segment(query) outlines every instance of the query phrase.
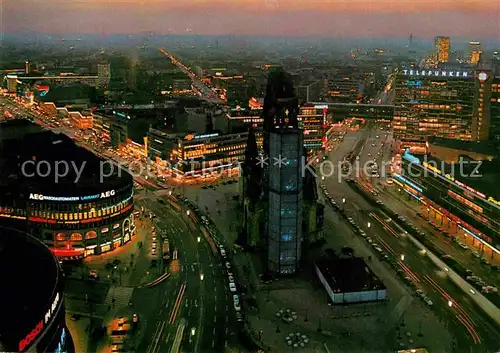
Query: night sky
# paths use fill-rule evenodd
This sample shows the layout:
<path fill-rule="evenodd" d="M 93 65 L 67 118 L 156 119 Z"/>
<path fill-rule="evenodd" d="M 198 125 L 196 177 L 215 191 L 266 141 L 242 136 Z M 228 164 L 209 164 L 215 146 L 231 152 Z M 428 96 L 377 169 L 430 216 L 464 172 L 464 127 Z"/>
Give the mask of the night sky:
<path fill-rule="evenodd" d="M 428 38 L 438 35 L 478 39 L 500 37 L 500 1 L 466 0 L 375 0 L 371 1 L 357 0 L 205 0 L 145 0 L 141 1 L 121 0 L 2 0 L 2 30 L 6 32 L 35 31 L 44 33 L 75 34 L 95 33 L 100 34 L 131 34 L 148 31 L 160 34 L 180 34 L 184 33 L 216 35 L 226 34 L 241 35 L 280 35 L 301 36 L 316 35 L 338 37 L 407 37 L 411 32 L 415 36 Z"/>

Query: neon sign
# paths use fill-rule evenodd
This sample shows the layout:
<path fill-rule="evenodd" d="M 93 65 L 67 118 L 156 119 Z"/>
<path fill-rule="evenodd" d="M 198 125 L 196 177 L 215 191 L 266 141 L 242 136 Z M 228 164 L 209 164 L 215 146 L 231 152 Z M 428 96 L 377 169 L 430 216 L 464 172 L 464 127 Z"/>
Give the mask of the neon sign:
<path fill-rule="evenodd" d="M 419 159 L 411 154 L 409 151 L 409 149 L 406 149 L 403 155 L 403 159 L 404 158 L 410 162 L 410 163 L 419 164 L 421 163 Z"/>
<path fill-rule="evenodd" d="M 428 76 L 439 77 L 437 76 L 444 77 L 459 77 L 468 78 L 469 76 L 469 72 L 465 71 L 452 71 L 430 70 L 411 70 L 403 69 L 405 70 L 402 70 L 404 76 Z"/>
<path fill-rule="evenodd" d="M 214 134 L 211 134 L 197 135 L 193 137 L 196 139 L 209 138 L 218 136 L 220 134 L 216 133 L 212 133 Z"/>
<path fill-rule="evenodd" d="M 442 171 L 431 165 L 425 162 L 423 163 L 424 167 L 425 167 L 435 173 L 441 175 L 443 175 Z M 451 181 L 455 181 L 455 178 L 449 174 L 444 174 L 444 177 L 449 180 Z"/>
<path fill-rule="evenodd" d="M 69 197 L 61 196 L 47 196 L 42 194 L 30 193 L 29 198 L 30 200 L 49 201 L 84 201 L 96 199 L 101 199 L 110 197 L 115 195 L 115 190 L 108 191 L 98 194 L 83 196 L 75 196 Z"/>
<path fill-rule="evenodd" d="M 495 200 L 494 198 L 490 196 L 487 200 L 492 203 L 498 206 L 500 206 L 500 201 Z"/>
<path fill-rule="evenodd" d="M 20 352 L 24 351 L 40 334 L 43 331 L 44 327 L 44 322 L 42 319 L 25 338 L 20 341 L 18 347 Z"/>
<path fill-rule="evenodd" d="M 55 351 L 55 353 L 62 353 L 65 346 L 66 340 L 66 331 L 64 327 L 61 332 L 61 335 L 60 340 L 57 347 Z"/>
<path fill-rule="evenodd" d="M 485 82 L 488 78 L 488 77 L 487 73 L 483 71 L 478 74 L 478 78 L 480 82 Z"/>
<path fill-rule="evenodd" d="M 410 181 L 399 174 L 395 173 L 393 173 L 393 176 L 398 179 L 403 183 L 410 186 L 417 191 L 421 193 L 423 192 L 423 189 Z"/>
<path fill-rule="evenodd" d="M 422 81 L 418 81 L 408 80 L 405 82 L 405 86 L 412 87 L 416 87 L 420 88 L 421 87 L 423 82 Z"/>
<path fill-rule="evenodd" d="M 44 321 L 46 325 L 52 317 L 56 310 L 59 303 L 60 297 L 58 292 L 56 295 L 56 296 L 53 301 L 52 304 L 45 315 L 45 319 Z"/>

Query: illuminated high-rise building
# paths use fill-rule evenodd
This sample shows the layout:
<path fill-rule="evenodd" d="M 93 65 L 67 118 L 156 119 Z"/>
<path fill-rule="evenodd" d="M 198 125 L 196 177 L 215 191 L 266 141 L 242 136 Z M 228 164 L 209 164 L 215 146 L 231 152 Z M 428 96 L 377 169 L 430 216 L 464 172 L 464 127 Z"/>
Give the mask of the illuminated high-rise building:
<path fill-rule="evenodd" d="M 500 78 L 494 75 L 493 70 L 482 70 L 475 73 L 475 86 L 476 86 L 474 98 L 474 116 L 472 128 L 473 138 L 474 141 L 494 140 L 500 141 Z"/>
<path fill-rule="evenodd" d="M 468 140 L 473 139 L 474 96 L 476 89 L 475 84 L 474 73 L 466 69 L 458 70 L 414 69 L 397 70 L 395 82 L 395 103 L 393 125 L 395 138 L 401 141 L 403 147 L 420 148 L 425 148 L 425 142 L 429 136 L 436 136 L 453 139 Z"/>
<path fill-rule="evenodd" d="M 106 63 L 102 64 L 98 64 L 98 69 L 97 67 L 98 75 L 98 87 L 101 88 L 105 89 L 109 88 L 110 79 L 111 73 L 110 69 L 110 65 L 109 63 Z"/>
<path fill-rule="evenodd" d="M 468 58 L 467 58 L 469 63 L 474 65 L 478 64 L 481 58 L 482 53 L 481 44 L 479 41 L 471 41 L 469 44 Z"/>
<path fill-rule="evenodd" d="M 435 37 L 434 44 L 436 59 L 438 63 L 448 63 L 450 58 L 450 54 L 451 42 L 450 37 L 437 36 L 439 37 Z"/>

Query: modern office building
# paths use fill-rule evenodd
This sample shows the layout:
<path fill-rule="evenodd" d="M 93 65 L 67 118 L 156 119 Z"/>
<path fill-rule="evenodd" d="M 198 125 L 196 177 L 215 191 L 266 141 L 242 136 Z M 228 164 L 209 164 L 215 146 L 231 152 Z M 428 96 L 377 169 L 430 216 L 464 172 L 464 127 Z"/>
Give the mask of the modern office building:
<path fill-rule="evenodd" d="M 316 102 L 320 100 L 322 92 L 325 90 L 325 80 L 315 80 L 317 81 L 302 84 L 298 86 L 296 91 L 299 102 L 299 106 L 300 105 L 306 104 L 310 102 Z"/>
<path fill-rule="evenodd" d="M 401 190 L 420 202 L 421 206 L 420 215 L 428 219 L 451 237 L 455 237 L 460 242 L 467 245 L 473 252 L 487 261 L 496 264 L 500 264 L 500 194 L 498 190 L 498 184 L 500 167 L 499 158 L 491 161 L 485 160 L 480 163 L 468 158 L 462 158 L 452 163 L 446 163 L 445 159 L 449 159 L 449 153 L 442 155 L 443 159 L 439 159 L 437 153 L 422 155 L 413 155 L 407 150 L 402 157 L 402 173 L 393 174 L 394 182 L 400 186 Z"/>
<path fill-rule="evenodd" d="M 451 42 L 450 37 L 439 36 L 434 38 L 434 46 L 436 58 L 437 63 L 448 63 L 450 59 Z"/>
<path fill-rule="evenodd" d="M 490 70 L 481 70 L 476 72 L 475 78 L 476 80 L 476 88 L 474 98 L 474 116 L 472 128 L 473 136 L 473 140 L 477 141 L 492 140 L 500 140 L 500 76 L 496 76 L 494 71 Z"/>
<path fill-rule="evenodd" d="M 74 353 L 75 349 L 72 338 L 65 324 L 64 287 L 64 277 L 58 261 L 45 245 L 37 239 L 30 235 L 10 228 L 0 227 L 0 265 L 3 270 L 1 275 L 2 287 L 0 294 L 0 352 L 63 352 Z"/>
<path fill-rule="evenodd" d="M 396 73 L 395 86 L 395 103 L 393 125 L 395 138 L 401 141 L 403 147 L 410 147 L 416 149 L 424 148 L 427 137 L 435 136 L 470 141 L 478 130 L 473 131 L 475 116 L 474 112 L 476 85 L 477 75 L 468 69 L 458 70 L 399 69 Z"/>
<path fill-rule="evenodd" d="M 16 120 L 0 124 L 0 162 L 3 166 L 0 181 L 0 224 L 5 225 L 28 232 L 46 244 L 56 256 L 63 258 L 78 258 L 110 251 L 130 241 L 135 232 L 133 214 L 133 180 L 126 170 L 120 169 L 99 158 L 84 148 L 78 146 L 66 135 L 41 130 L 35 125 L 23 120 Z"/>
<path fill-rule="evenodd" d="M 298 121 L 298 126 L 303 132 L 303 146 L 309 155 L 324 148 L 327 142 L 328 138 L 327 134 L 330 128 L 332 118 L 332 114 L 328 110 L 328 106 L 323 106 L 305 105 L 299 108 Z M 228 122 L 228 127 L 229 131 L 247 131 L 251 126 L 256 137 L 258 149 L 263 147 L 263 132 L 264 120 L 261 115 L 262 109 L 243 109 L 230 111 L 226 115 Z"/>
<path fill-rule="evenodd" d="M 478 41 L 471 41 L 469 43 L 467 59 L 468 63 L 472 64 L 473 65 L 477 65 L 479 62 L 483 53 L 481 47 L 481 43 Z"/>
<path fill-rule="evenodd" d="M 191 178 L 214 173 L 220 174 L 223 171 L 228 173 L 232 172 L 234 177 L 238 175 L 239 162 L 243 161 L 248 133 L 244 132 L 232 134 L 223 134 L 216 132 L 205 134 L 187 134 L 183 133 L 175 134 L 170 133 L 157 129 L 150 128 L 148 135 L 148 155 L 151 160 L 155 161 L 157 165 L 162 166 L 179 178 Z"/>
<path fill-rule="evenodd" d="M 113 114 L 105 115 L 97 114 L 93 114 L 93 118 L 92 129 L 94 134 L 102 145 L 111 145 L 112 148 L 117 149 L 127 143 L 128 135 L 128 129 L 130 116 L 125 114 L 125 113 L 113 111 Z"/>
<path fill-rule="evenodd" d="M 109 86 L 111 78 L 111 65 L 108 63 L 99 63 L 97 67 L 97 86 L 100 88 L 105 89 L 109 89 Z"/>
<path fill-rule="evenodd" d="M 366 80 L 366 78 L 364 74 L 353 68 L 343 68 L 338 70 L 338 72 L 331 74 L 328 77 L 326 101 L 330 102 L 351 103 L 355 103 L 361 100 L 363 96 L 364 87 Z"/>

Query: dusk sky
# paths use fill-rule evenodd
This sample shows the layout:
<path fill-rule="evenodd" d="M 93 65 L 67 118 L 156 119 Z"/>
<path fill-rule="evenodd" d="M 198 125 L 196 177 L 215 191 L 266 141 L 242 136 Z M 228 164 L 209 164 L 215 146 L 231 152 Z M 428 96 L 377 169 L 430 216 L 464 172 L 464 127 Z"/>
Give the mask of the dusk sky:
<path fill-rule="evenodd" d="M 468 0 L 372 0 L 191 0 L 136 0 L 0 0 L 2 4 L 1 20 L 3 32 L 35 31 L 44 33 L 77 34 L 93 33 L 102 34 L 132 34 L 147 31 L 152 31 L 159 34 L 171 33 L 255 35 L 280 35 L 303 36 L 315 35 L 337 37 L 407 37 L 411 33 L 417 37 L 432 37 L 436 35 L 479 39 L 484 38 L 500 38 L 500 1 Z"/>

